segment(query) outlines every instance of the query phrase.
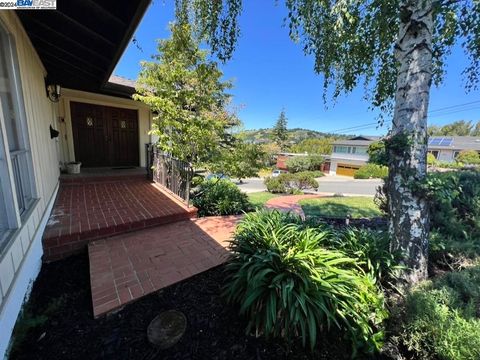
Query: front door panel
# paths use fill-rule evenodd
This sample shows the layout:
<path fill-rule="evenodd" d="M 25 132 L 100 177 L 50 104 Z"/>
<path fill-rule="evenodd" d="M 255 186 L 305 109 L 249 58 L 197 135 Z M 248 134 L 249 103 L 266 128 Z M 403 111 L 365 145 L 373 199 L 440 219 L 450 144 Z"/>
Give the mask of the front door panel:
<path fill-rule="evenodd" d="M 136 110 L 118 108 L 75 102 L 71 102 L 72 127 L 76 161 L 80 161 L 84 167 L 123 166 L 139 166 L 139 151 L 138 118 Z"/>

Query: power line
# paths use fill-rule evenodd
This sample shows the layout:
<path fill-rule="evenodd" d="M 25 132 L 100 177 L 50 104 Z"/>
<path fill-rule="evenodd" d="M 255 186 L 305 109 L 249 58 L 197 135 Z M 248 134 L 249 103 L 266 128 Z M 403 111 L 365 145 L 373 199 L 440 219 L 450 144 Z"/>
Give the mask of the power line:
<path fill-rule="evenodd" d="M 459 107 L 463 107 L 463 106 L 475 104 L 480 103 L 480 100 L 476 100 L 478 101 L 474 101 L 462 104 L 454 105 L 442 108 L 432 110 L 427 113 L 430 113 L 445 110 L 451 109 Z"/>
<path fill-rule="evenodd" d="M 441 112 L 446 110 L 450 110 L 443 113 L 434 114 L 435 117 L 443 116 L 461 112 L 480 109 L 480 107 L 476 106 L 473 107 L 461 108 L 466 106 L 480 103 L 480 99 L 476 101 L 474 101 L 461 104 L 453 105 L 446 107 L 434 109 L 429 111 L 428 114 L 436 112 Z M 370 123 L 339 129 L 331 131 L 329 132 L 334 133 L 341 133 L 358 130 L 363 130 L 375 127 L 371 125 L 378 125 L 377 121 L 375 123 Z"/>

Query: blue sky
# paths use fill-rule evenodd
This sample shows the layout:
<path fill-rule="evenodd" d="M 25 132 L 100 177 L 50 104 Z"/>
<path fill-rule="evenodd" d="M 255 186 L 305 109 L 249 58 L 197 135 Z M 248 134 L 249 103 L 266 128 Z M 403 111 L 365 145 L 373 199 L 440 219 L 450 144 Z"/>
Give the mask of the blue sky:
<path fill-rule="evenodd" d="M 226 79 L 234 79 L 234 87 L 232 91 L 234 104 L 241 107 L 239 115 L 246 129 L 264 128 L 271 127 L 275 122 L 282 108 L 286 111 L 289 128 L 299 127 L 329 132 L 376 122 L 374 112 L 368 110 L 368 103 L 362 99 L 363 93 L 362 87 L 351 93 L 338 99 L 336 103 L 329 101 L 326 108 L 322 98 L 322 76 L 313 72 L 313 58 L 305 56 L 300 45 L 292 42 L 288 35 L 288 29 L 283 26 L 286 11 L 281 0 L 275 5 L 276 0 L 244 0 L 244 9 L 241 21 L 241 35 L 233 59 L 221 66 Z M 480 90 L 465 94 L 462 73 L 466 63 L 463 52 L 457 50 L 448 60 L 447 75 L 441 88 L 432 87 L 430 109 L 434 110 L 479 101 L 471 105 L 439 111 L 433 111 L 429 119 L 429 124 L 441 125 L 460 119 L 480 121 Z M 115 70 L 115 74 L 132 79 L 136 78 L 140 69 L 140 60 L 148 60 L 156 51 L 156 39 L 169 38 L 168 23 L 174 20 L 173 0 L 155 0 L 148 10 L 135 34 L 142 52 L 132 42 L 127 48 Z M 345 131 L 351 133 L 376 135 L 386 133 L 389 120 L 380 129 L 373 125 L 359 130 Z"/>

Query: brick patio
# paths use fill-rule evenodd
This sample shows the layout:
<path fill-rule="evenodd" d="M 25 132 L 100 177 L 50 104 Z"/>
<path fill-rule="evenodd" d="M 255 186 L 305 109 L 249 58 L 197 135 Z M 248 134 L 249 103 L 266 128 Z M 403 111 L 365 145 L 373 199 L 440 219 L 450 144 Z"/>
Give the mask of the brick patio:
<path fill-rule="evenodd" d="M 237 223 L 240 217 L 212 217 L 187 220 L 109 238 L 94 241 L 89 244 L 90 274 L 92 295 L 93 311 L 95 317 L 107 313 L 143 296 L 221 264 L 226 261 L 228 254 L 226 248 Z"/>
<path fill-rule="evenodd" d="M 44 260 L 49 261 L 60 259 L 73 253 L 84 247 L 89 241 L 149 227 L 187 219 L 196 216 L 196 208 L 187 208 L 181 203 L 146 180 L 145 175 L 132 174 L 131 176 L 100 176 L 75 177 L 68 179 L 61 179 L 60 187 L 54 207 L 43 236 Z"/>

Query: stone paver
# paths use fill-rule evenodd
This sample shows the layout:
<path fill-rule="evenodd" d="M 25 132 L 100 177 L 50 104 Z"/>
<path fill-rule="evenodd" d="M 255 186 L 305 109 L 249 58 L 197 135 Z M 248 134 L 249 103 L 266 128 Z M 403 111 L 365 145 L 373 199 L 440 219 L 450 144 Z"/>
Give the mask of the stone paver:
<path fill-rule="evenodd" d="M 265 203 L 265 207 L 271 209 L 275 209 L 286 212 L 291 212 L 301 216 L 304 220 L 305 216 L 302 207 L 297 203 L 301 200 L 306 199 L 311 199 L 323 197 L 325 195 L 307 194 L 305 195 L 292 195 L 282 196 L 270 199 Z"/>
<path fill-rule="evenodd" d="M 144 176 L 118 177 L 85 177 L 62 180 L 57 198 L 43 236 L 44 260 L 49 261 L 60 259 L 75 252 L 84 247 L 89 241 L 149 227 L 187 219 L 196 215 L 196 209 L 192 207 L 188 208 L 149 181 Z"/>
<path fill-rule="evenodd" d="M 211 217 L 187 220 L 100 240 L 95 240 L 89 244 L 90 273 L 93 309 L 94 316 L 97 317 L 120 307 L 145 295 L 180 281 L 221 264 L 227 260 L 229 252 L 226 248 L 237 223 L 241 217 L 235 216 L 228 217 Z"/>

